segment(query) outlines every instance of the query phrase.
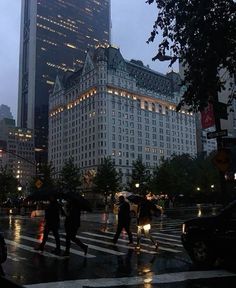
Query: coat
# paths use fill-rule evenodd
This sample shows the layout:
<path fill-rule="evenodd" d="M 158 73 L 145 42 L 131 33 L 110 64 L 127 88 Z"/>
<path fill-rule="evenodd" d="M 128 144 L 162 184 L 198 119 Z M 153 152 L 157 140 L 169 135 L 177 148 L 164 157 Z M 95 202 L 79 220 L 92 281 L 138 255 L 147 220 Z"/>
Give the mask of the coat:
<path fill-rule="evenodd" d="M 152 218 L 152 212 L 156 210 L 157 209 L 154 204 L 150 201 L 145 199 L 145 200 L 140 203 L 138 207 L 138 217 L 137 222 L 138 226 L 143 226 L 149 224 L 151 224 Z"/>
<path fill-rule="evenodd" d="M 60 225 L 60 212 L 61 208 L 58 202 L 56 201 L 51 201 L 48 206 L 45 210 L 45 221 L 46 225 L 47 225 L 51 228 L 56 229 L 54 228 L 58 229 Z"/>
<path fill-rule="evenodd" d="M 129 203 L 126 202 L 126 201 L 122 201 L 124 202 L 121 202 L 119 206 L 118 217 L 118 221 L 121 223 L 129 223 L 130 221 L 130 207 Z"/>

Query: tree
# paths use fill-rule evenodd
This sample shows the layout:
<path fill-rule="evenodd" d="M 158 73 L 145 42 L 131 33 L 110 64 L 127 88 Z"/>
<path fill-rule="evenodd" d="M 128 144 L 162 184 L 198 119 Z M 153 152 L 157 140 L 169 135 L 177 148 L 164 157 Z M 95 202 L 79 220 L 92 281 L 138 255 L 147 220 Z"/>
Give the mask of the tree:
<path fill-rule="evenodd" d="M 158 46 L 158 51 L 153 60 L 159 59 L 160 61 L 169 60 L 171 66 L 178 58 L 185 68 L 184 80 L 182 84 L 187 86 L 181 101 L 178 106 L 179 110 L 185 103 L 192 111 L 201 111 L 207 106 L 209 102 L 214 104 L 215 110 L 217 109 L 218 93 L 225 88 L 225 77 L 222 77 L 222 72 L 231 78 L 235 77 L 236 71 L 236 51 L 235 47 L 236 35 L 236 5 L 235 0 L 146 0 L 150 4 L 156 2 L 158 13 L 157 18 L 153 26 L 153 30 L 147 43 L 153 42 L 157 34 L 161 34 L 163 38 Z M 229 87 L 229 103 L 235 96 L 235 82 Z M 165 54 L 170 50 L 172 54 L 171 58 Z"/>
<path fill-rule="evenodd" d="M 48 163 L 43 163 L 38 169 L 38 175 L 37 177 L 33 177 L 31 182 L 30 183 L 30 190 L 32 194 L 32 192 L 36 192 L 39 190 L 36 186 L 35 184 L 39 177 L 42 182 L 42 186 L 40 188 L 41 191 L 49 191 L 55 188 L 55 182 L 53 176 L 55 168 L 53 167 L 52 163 L 46 164 Z"/>
<path fill-rule="evenodd" d="M 134 192 L 135 191 L 140 194 L 145 194 L 147 191 L 149 187 L 150 176 L 150 172 L 143 163 L 142 160 L 139 159 L 135 161 L 134 160 L 133 165 L 131 177 L 131 181 L 128 185 L 130 190 Z M 138 187 L 135 186 L 138 184 Z"/>
<path fill-rule="evenodd" d="M 0 195 L 0 201 L 1 203 L 7 200 L 7 198 L 15 197 L 17 194 L 17 188 L 18 182 L 16 178 L 13 175 L 12 171 L 7 168 L 7 166 L 5 167 L 0 167 L 0 188 L 1 186 Z"/>
<path fill-rule="evenodd" d="M 81 186 L 81 173 L 79 168 L 74 164 L 73 159 L 74 158 L 68 158 L 70 159 L 66 162 L 65 163 L 60 173 L 60 177 L 59 184 L 61 189 L 65 192 L 74 192 L 78 189 L 77 188 Z"/>
<path fill-rule="evenodd" d="M 93 177 L 94 190 L 95 192 L 100 193 L 105 196 L 105 202 L 107 202 L 107 197 L 109 192 L 113 194 L 118 191 L 119 191 L 120 185 L 120 176 L 118 172 L 116 170 L 110 158 L 104 158 L 102 164 L 98 166 L 97 172 L 94 178 Z"/>
<path fill-rule="evenodd" d="M 218 172 L 211 162 L 212 155 L 207 157 L 199 156 L 195 158 L 190 157 L 187 153 L 182 155 L 174 155 L 169 159 L 164 160 L 159 167 L 154 170 L 151 182 L 151 191 L 157 194 L 161 192 L 169 195 L 173 199 L 181 195 L 185 197 L 182 199 L 189 203 L 200 202 L 215 202 L 219 200 L 219 181 Z"/>
<path fill-rule="evenodd" d="M 187 153 L 182 155 L 174 155 L 169 159 L 164 160 L 159 167 L 154 170 L 153 176 L 151 182 L 151 190 L 155 193 L 160 194 L 161 192 L 168 195 L 173 198 L 179 195 L 188 195 L 192 190 L 193 175 L 192 171 L 193 167 L 193 159 Z"/>

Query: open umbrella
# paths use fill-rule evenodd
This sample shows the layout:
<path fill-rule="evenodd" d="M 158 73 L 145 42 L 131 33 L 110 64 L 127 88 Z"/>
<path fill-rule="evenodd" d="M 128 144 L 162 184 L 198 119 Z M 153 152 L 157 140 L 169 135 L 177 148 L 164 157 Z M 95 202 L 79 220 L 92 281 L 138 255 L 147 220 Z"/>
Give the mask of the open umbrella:
<path fill-rule="evenodd" d="M 88 200 L 78 193 L 68 192 L 69 193 L 64 193 L 62 197 L 66 200 L 72 201 L 77 205 L 79 209 L 85 211 L 92 212 L 92 210 L 90 202 Z"/>
<path fill-rule="evenodd" d="M 131 194 L 133 195 L 129 195 L 128 197 L 125 197 L 131 202 L 135 204 L 139 204 L 143 201 L 145 200 L 143 196 L 135 194 Z"/>
<path fill-rule="evenodd" d="M 37 191 L 33 192 L 27 196 L 26 200 L 29 201 L 46 201 L 50 200 L 51 197 L 57 198 L 61 198 L 61 193 L 54 189 L 44 189 L 42 188 Z"/>

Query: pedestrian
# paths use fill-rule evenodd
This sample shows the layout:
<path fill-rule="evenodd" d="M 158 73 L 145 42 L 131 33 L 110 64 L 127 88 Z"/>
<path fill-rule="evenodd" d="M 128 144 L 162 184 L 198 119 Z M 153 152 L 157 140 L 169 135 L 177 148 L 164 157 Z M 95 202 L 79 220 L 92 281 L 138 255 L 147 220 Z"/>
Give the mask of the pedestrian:
<path fill-rule="evenodd" d="M 88 250 L 88 246 L 81 241 L 78 237 L 76 237 L 77 232 L 80 226 L 80 223 L 81 209 L 79 206 L 77 201 L 72 199 L 68 199 L 66 207 L 65 212 L 66 219 L 65 217 L 65 222 L 66 242 L 66 249 L 64 253 L 64 256 L 69 256 L 70 251 L 71 241 L 75 243 L 84 251 L 84 255 L 86 255 Z"/>
<path fill-rule="evenodd" d="M 156 250 L 158 250 L 159 244 L 151 235 L 150 233 L 152 217 L 152 213 L 158 212 L 158 210 L 155 205 L 149 200 L 145 197 L 140 202 L 138 206 L 137 217 L 137 223 L 138 227 L 137 232 L 137 241 L 136 250 L 140 250 L 140 242 L 142 234 L 143 232 L 145 236 L 145 237 L 150 239 L 153 244 L 154 245 Z"/>
<path fill-rule="evenodd" d="M 117 229 L 115 235 L 113 239 L 113 243 L 116 244 L 121 232 L 123 229 L 125 230 L 127 234 L 129 239 L 129 243 L 127 244 L 132 245 L 133 243 L 133 239 L 132 234 L 130 230 L 130 223 L 131 219 L 130 214 L 130 206 L 128 202 L 126 201 L 125 200 L 124 196 L 119 196 L 119 200 L 118 217 L 118 222 Z"/>
<path fill-rule="evenodd" d="M 53 234 L 56 242 L 56 248 L 52 252 L 56 254 L 56 255 L 60 255 L 61 252 L 60 245 L 59 229 L 60 225 L 60 212 L 62 208 L 54 196 L 52 195 L 49 200 L 49 204 L 45 210 L 45 216 L 44 220 L 45 222 L 44 226 L 43 239 L 41 243 L 38 247 L 35 248 L 35 250 L 44 251 L 44 248 L 48 238 L 50 232 L 51 230 Z"/>

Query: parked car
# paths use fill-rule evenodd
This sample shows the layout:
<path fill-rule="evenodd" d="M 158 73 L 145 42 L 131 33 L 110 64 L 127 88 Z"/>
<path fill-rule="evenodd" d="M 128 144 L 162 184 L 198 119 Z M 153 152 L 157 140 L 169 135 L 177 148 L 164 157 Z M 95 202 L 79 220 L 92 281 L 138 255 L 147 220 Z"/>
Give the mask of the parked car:
<path fill-rule="evenodd" d="M 232 260 L 236 263 L 235 259 L 236 253 L 236 200 L 230 204 L 218 214 L 214 216 L 204 217 L 195 218 L 184 222 L 182 226 L 182 236 L 181 236 L 183 245 L 193 262 L 198 266 L 206 267 L 207 266 L 211 266 L 215 263 L 216 259 L 223 259 Z"/>

